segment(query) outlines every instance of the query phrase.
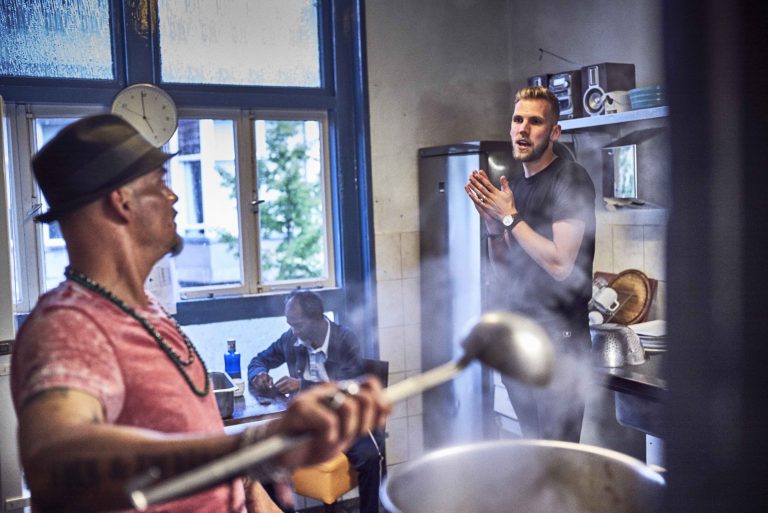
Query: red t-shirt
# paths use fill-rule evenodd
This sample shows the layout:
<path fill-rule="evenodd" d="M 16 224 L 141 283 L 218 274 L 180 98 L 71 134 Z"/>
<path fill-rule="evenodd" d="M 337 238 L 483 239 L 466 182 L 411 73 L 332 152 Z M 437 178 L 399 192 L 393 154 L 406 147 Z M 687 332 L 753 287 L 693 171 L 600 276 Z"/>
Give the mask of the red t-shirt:
<path fill-rule="evenodd" d="M 223 433 L 223 426 L 212 389 L 204 398 L 195 395 L 175 365 L 138 321 L 98 294 L 70 281 L 66 281 L 42 297 L 19 331 L 12 358 L 11 387 L 16 412 L 31 397 L 40 392 L 61 387 L 81 390 L 97 398 L 103 406 L 106 422 L 119 425 L 139 427 L 169 433 Z M 159 505 L 148 510 L 156 513 L 237 512 L 245 511 L 243 485 L 237 479 L 232 486 L 226 485 L 182 499 Z M 155 298 L 148 294 L 150 303 L 147 308 L 137 310 L 184 361 L 188 356 L 188 351 L 172 320 L 165 315 Z M 196 356 L 196 362 L 185 368 L 196 388 L 202 390 L 204 386 L 204 371 Z"/>

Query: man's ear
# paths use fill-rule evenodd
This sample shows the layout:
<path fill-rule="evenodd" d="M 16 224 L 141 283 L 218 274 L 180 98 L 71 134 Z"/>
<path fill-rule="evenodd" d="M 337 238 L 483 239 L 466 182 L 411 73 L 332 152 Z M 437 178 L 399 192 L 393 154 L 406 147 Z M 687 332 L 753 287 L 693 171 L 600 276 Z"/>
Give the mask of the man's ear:
<path fill-rule="evenodd" d="M 110 192 L 105 198 L 107 210 L 121 220 L 126 221 L 130 218 L 132 206 L 131 197 L 131 191 L 127 188 L 121 187 Z"/>
<path fill-rule="evenodd" d="M 555 124 L 552 129 L 550 133 L 550 138 L 549 138 L 551 142 L 554 142 L 558 140 L 561 134 L 561 127 L 559 124 Z"/>

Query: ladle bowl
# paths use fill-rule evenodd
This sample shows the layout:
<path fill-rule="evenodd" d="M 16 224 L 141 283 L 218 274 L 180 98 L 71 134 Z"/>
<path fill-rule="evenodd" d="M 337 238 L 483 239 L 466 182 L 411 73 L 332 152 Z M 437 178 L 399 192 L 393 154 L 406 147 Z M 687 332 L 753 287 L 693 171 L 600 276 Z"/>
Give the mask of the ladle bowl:
<path fill-rule="evenodd" d="M 540 324 L 525 316 L 513 312 L 497 311 L 484 314 L 473 326 L 461 344 L 465 351 L 465 358 L 477 359 L 486 365 L 510 377 L 529 385 L 542 386 L 548 384 L 551 378 L 554 358 L 554 350 L 549 337 Z"/>
<path fill-rule="evenodd" d="M 435 451 L 392 470 L 382 485 L 381 500 L 389 513 L 466 513 L 470 512 L 513 513 L 575 512 L 582 513 L 656 513 L 661 511 L 665 482 L 661 475 L 640 461 L 615 451 L 576 443 L 542 440 L 497 440 L 453 447 Z"/>

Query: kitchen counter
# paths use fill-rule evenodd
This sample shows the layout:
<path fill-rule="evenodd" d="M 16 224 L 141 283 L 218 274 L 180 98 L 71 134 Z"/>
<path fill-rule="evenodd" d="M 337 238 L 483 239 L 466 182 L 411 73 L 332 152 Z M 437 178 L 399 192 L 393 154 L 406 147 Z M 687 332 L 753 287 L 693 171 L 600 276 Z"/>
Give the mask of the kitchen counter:
<path fill-rule="evenodd" d="M 662 402 L 665 398 L 667 391 L 667 384 L 663 376 L 663 353 L 650 354 L 645 363 L 638 365 L 630 365 L 614 368 L 598 368 L 598 375 L 603 385 L 614 391 L 657 402 Z"/>
<path fill-rule="evenodd" d="M 656 353 L 648 356 L 646 362 L 640 365 L 631 365 L 615 368 L 598 368 L 598 376 L 604 386 L 615 392 L 615 413 L 617 422 L 624 426 L 636 429 L 656 438 L 662 439 L 665 431 L 664 424 L 663 404 L 666 398 L 667 390 L 667 384 L 663 376 L 663 353 Z"/>

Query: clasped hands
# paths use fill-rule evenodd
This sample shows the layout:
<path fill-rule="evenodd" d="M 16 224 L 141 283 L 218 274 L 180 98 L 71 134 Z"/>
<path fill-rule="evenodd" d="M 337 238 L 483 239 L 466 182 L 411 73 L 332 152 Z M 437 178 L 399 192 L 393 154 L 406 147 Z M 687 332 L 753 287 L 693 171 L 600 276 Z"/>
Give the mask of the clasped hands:
<path fill-rule="evenodd" d="M 500 176 L 500 189 L 494 185 L 485 170 L 473 170 L 469 176 L 469 180 L 464 188 L 468 196 L 473 202 L 477 211 L 486 223 L 489 233 L 499 233 L 503 231 L 501 220 L 504 216 L 516 212 L 515 200 L 506 176 Z"/>

